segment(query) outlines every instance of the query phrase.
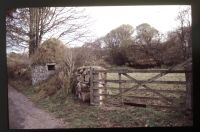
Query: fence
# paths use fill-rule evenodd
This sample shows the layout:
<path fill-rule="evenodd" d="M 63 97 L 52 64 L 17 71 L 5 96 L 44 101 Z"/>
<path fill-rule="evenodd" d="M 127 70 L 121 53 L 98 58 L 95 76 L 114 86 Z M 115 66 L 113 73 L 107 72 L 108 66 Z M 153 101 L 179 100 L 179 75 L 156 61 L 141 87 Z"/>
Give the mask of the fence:
<path fill-rule="evenodd" d="M 146 107 L 148 106 L 157 107 L 174 108 L 181 107 L 177 104 L 180 104 L 185 101 L 185 99 L 180 97 L 185 97 L 186 89 L 184 87 L 186 83 L 186 81 L 175 81 L 157 80 L 160 78 L 168 74 L 173 73 L 183 73 L 190 72 L 192 71 L 180 70 L 175 70 L 176 68 L 181 67 L 185 65 L 192 60 L 190 59 L 189 59 L 184 62 L 178 65 L 172 67 L 168 69 L 147 69 L 149 70 L 143 69 L 136 69 L 132 70 L 124 69 L 116 69 L 102 70 L 91 68 L 90 69 L 90 103 L 93 105 L 112 105 L 110 104 L 119 105 L 130 105 Z M 161 85 L 166 84 L 182 85 L 180 89 L 174 90 L 176 89 L 170 89 L 166 90 L 158 88 L 156 89 L 148 85 L 151 84 L 157 84 Z M 145 80 L 139 80 L 129 74 L 133 74 L 135 73 L 156 73 L 158 74 L 150 78 Z M 118 78 L 117 80 L 112 80 L 108 78 L 108 74 L 114 74 L 112 73 L 117 74 Z M 108 86 L 108 83 L 113 83 L 119 87 Z M 135 84 L 135 85 L 131 87 L 127 87 L 126 83 L 130 86 L 130 84 Z M 171 96 L 175 94 L 178 95 L 179 93 L 179 95 L 176 99 L 176 96 Z"/>

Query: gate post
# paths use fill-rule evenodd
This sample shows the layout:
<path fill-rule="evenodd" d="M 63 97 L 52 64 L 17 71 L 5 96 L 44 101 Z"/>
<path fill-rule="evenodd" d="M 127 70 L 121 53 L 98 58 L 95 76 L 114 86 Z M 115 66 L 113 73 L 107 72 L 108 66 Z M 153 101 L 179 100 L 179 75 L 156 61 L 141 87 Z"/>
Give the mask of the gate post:
<path fill-rule="evenodd" d="M 103 102 L 102 102 L 104 98 L 103 94 L 105 93 L 104 86 L 104 81 L 102 81 L 103 77 L 103 74 L 99 72 L 94 72 L 95 69 L 99 70 L 102 69 L 103 69 L 103 68 L 95 66 L 91 67 L 90 68 L 90 104 L 93 105 L 99 106 L 103 104 Z"/>
<path fill-rule="evenodd" d="M 94 86 L 93 81 L 93 72 L 94 70 L 91 66 L 90 69 L 90 104 L 93 105 L 94 105 L 94 98 L 93 100 L 94 95 L 93 88 L 94 88 L 93 84 Z"/>
<path fill-rule="evenodd" d="M 90 75 L 90 104 L 92 105 L 99 106 L 100 104 L 100 94 L 99 96 L 100 92 L 100 89 L 98 89 L 99 83 L 97 80 L 99 79 L 98 76 L 99 78 L 99 73 L 95 73 L 94 71 L 95 69 L 94 65 L 92 68 L 91 66 Z"/>
<path fill-rule="evenodd" d="M 186 103 L 185 101 L 186 105 L 186 109 L 191 110 L 193 109 L 193 85 L 192 70 L 192 63 L 188 63 L 190 64 L 186 65 L 185 69 L 186 69 L 185 77 L 186 79 Z"/>
<path fill-rule="evenodd" d="M 122 91 L 122 87 L 121 83 L 122 85 L 121 80 L 121 73 L 118 73 L 119 79 L 119 88 L 121 100 L 121 105 L 123 105 L 123 97 Z"/>

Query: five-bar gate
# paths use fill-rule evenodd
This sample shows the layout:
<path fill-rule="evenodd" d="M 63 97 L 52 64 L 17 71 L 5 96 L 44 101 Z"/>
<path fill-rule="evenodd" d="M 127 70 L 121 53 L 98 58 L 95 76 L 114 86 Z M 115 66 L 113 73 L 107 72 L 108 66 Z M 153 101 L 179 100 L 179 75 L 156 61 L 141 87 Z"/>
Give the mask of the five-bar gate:
<path fill-rule="evenodd" d="M 183 67 L 181 71 L 180 68 L 187 64 L 191 61 L 191 58 L 178 65 L 172 67 L 168 69 L 129 69 L 116 69 L 102 70 L 98 70 L 90 69 L 90 100 L 91 104 L 96 105 L 129 105 L 145 107 L 147 106 L 158 107 L 173 108 L 179 107 L 185 101 L 184 97 L 185 97 L 186 90 L 185 86 L 186 82 L 185 80 L 169 80 L 171 81 L 165 80 L 158 80 L 160 79 L 168 74 L 176 74 L 185 73 L 186 71 Z M 137 79 L 133 75 L 138 73 L 145 74 L 150 74 L 154 75 L 145 80 Z M 163 85 L 168 85 L 172 88 L 164 89 L 166 88 L 159 88 Z M 112 79 L 113 76 L 116 79 Z M 177 86 L 178 88 L 173 87 Z M 175 69 L 179 68 L 179 70 Z"/>

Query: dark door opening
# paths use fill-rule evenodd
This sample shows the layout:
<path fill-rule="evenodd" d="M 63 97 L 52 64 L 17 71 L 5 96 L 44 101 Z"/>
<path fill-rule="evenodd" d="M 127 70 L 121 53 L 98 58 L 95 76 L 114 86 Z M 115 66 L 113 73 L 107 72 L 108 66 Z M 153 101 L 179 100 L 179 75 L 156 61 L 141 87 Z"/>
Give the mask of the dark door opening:
<path fill-rule="evenodd" d="M 49 71 L 50 70 L 55 70 L 55 65 L 47 65 Z"/>

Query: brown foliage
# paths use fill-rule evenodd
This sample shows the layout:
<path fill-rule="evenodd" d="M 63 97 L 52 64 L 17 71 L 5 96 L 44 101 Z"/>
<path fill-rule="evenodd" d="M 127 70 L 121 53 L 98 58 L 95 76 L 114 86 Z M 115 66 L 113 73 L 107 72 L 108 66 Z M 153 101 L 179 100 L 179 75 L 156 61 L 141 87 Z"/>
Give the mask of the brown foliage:
<path fill-rule="evenodd" d="M 64 44 L 59 40 L 54 38 L 51 38 L 47 40 L 42 44 L 41 45 L 31 57 L 31 64 L 34 65 L 46 65 L 44 64 L 54 62 L 57 63 L 61 63 L 63 59 L 65 50 L 66 48 Z"/>
<path fill-rule="evenodd" d="M 57 72 L 57 73 L 46 80 L 41 82 L 36 85 L 34 89 L 36 90 L 33 90 L 37 93 L 36 95 L 38 96 L 37 99 L 41 98 L 45 98 L 46 97 L 51 96 L 57 93 L 59 90 L 63 90 L 65 89 L 63 88 L 68 86 L 68 79 L 66 78 L 64 78 L 64 74 L 62 74 L 62 77 L 60 73 L 62 72 Z M 62 93 L 63 95 L 65 94 L 64 90 Z"/>
<path fill-rule="evenodd" d="M 31 75 L 29 65 L 29 60 L 27 55 L 25 55 L 14 53 L 10 53 L 9 55 L 8 53 L 7 60 L 7 68 L 8 78 L 11 79 L 21 79 L 30 80 Z"/>

